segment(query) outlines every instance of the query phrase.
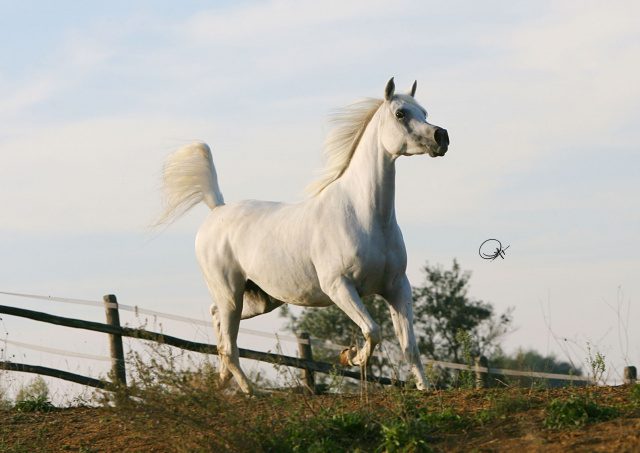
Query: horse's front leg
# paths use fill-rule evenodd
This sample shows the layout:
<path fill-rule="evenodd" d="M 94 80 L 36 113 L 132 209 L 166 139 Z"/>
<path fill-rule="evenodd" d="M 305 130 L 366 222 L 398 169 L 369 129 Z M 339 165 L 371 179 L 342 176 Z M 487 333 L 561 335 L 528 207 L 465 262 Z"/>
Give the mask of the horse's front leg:
<path fill-rule="evenodd" d="M 355 322 L 361 330 L 366 340 L 363 348 L 355 352 L 351 349 L 344 351 L 340 358 L 344 365 L 359 366 L 366 367 L 373 352 L 375 347 L 381 340 L 381 328 L 372 318 L 366 309 L 354 286 L 349 280 L 342 276 L 335 281 L 323 286 L 323 290 L 339 308 L 345 312 L 351 320 Z"/>
<path fill-rule="evenodd" d="M 389 304 L 394 328 L 399 341 L 401 350 L 404 357 L 409 363 L 411 367 L 411 372 L 415 376 L 417 388 L 422 390 L 428 386 L 424 376 L 424 371 L 416 341 L 413 324 L 413 304 L 410 284 L 405 274 L 386 294 L 383 295 Z"/>

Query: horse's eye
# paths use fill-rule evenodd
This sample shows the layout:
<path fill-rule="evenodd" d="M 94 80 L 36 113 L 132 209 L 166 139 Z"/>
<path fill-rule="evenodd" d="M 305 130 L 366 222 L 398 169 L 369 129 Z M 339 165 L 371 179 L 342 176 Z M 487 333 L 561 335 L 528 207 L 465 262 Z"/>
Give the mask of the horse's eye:
<path fill-rule="evenodd" d="M 405 114 L 403 110 L 399 110 L 395 112 L 395 115 L 397 119 L 403 119 L 405 116 Z"/>

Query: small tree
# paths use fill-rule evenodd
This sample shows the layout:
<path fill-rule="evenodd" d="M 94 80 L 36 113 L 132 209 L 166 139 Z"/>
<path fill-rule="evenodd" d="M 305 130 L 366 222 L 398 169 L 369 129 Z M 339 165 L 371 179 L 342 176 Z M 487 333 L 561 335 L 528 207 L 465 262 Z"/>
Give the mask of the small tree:
<path fill-rule="evenodd" d="M 472 272 L 461 272 L 459 264 L 454 258 L 452 270 L 445 270 L 440 266 L 431 266 L 427 263 L 423 269 L 425 276 L 422 286 L 413 288 L 414 314 L 419 349 L 423 355 L 434 360 L 449 361 L 463 363 L 461 354 L 463 346 L 456 338 L 460 330 L 468 333 L 471 340 L 471 354 L 475 356 L 483 355 L 488 356 L 492 355 L 499 343 L 500 338 L 506 333 L 511 322 L 511 309 L 496 318 L 493 306 L 489 303 L 470 299 L 467 295 L 467 286 Z"/>

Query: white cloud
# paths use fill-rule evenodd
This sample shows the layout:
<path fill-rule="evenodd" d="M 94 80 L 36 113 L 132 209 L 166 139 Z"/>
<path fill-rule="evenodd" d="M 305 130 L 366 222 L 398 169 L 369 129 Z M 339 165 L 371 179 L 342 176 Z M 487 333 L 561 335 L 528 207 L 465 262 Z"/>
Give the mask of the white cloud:
<path fill-rule="evenodd" d="M 316 26 L 332 26 L 343 21 L 352 20 L 357 22 L 378 17 L 385 17 L 390 13 L 399 14 L 403 5 L 382 1 L 356 1 L 347 3 L 334 0 L 323 2 L 282 0 L 254 4 L 248 7 L 239 7 L 222 11 L 218 9 L 196 13 L 182 28 L 182 32 L 191 37 L 194 43 L 201 43 L 209 41 L 228 42 L 232 47 L 239 38 L 247 38 L 271 41 L 285 39 L 292 41 L 302 38 L 300 32 Z"/>
<path fill-rule="evenodd" d="M 121 117 L 90 120 L 44 129 L 32 129 L 29 134 L 2 145 L 0 164 L 0 191 L 4 194 L 0 201 L 0 208 L 4 213 L 0 222 L 1 227 L 8 230 L 55 233 L 59 232 L 110 231 L 116 229 L 142 227 L 148 223 L 157 203 L 150 203 L 164 156 L 170 152 L 163 134 L 175 127 L 185 132 L 190 126 L 177 127 L 178 119 Z"/>
<path fill-rule="evenodd" d="M 627 59 L 626 51 L 638 45 L 640 34 L 635 19 L 640 12 L 640 5 L 634 1 L 619 1 L 607 4 L 596 2 L 575 2 L 555 5 L 550 15 L 537 19 L 526 28 L 517 32 L 509 42 L 516 52 L 516 62 L 520 67 L 533 71 L 567 72 L 586 71 L 599 71 L 605 68 L 609 62 L 625 63 L 637 68 L 639 61 Z"/>
<path fill-rule="evenodd" d="M 55 84 L 47 78 L 37 78 L 37 79 L 17 84 L 7 82 L 1 83 L 2 96 L 0 100 L 0 121 L 6 123 L 19 112 L 29 108 L 49 98 L 55 90 Z"/>
<path fill-rule="evenodd" d="M 636 82 L 640 77 L 640 33 L 634 21 L 640 11 L 640 7 L 637 2 L 617 2 L 606 4 L 596 2 L 588 4 L 574 3 L 569 7 L 561 8 L 554 14 L 535 21 L 516 32 L 505 42 L 513 57 L 511 68 L 522 74 L 522 84 L 511 85 L 507 88 L 514 96 L 523 97 L 542 114 L 537 119 L 544 127 L 541 132 L 559 137 L 570 137 L 574 142 L 582 137 L 585 144 L 614 131 L 610 130 L 628 118 L 629 109 L 637 109 L 640 88 Z"/>

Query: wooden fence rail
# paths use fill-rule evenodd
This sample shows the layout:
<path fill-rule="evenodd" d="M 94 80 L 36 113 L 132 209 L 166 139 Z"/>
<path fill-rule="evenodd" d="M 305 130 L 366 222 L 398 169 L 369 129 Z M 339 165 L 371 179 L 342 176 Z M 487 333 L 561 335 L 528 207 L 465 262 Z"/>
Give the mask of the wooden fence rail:
<path fill-rule="evenodd" d="M 111 383 L 98 379 L 88 377 L 56 369 L 45 367 L 5 361 L 0 361 L 0 370 L 4 370 L 31 373 L 53 377 L 65 380 L 90 387 L 101 389 L 110 389 Z"/>
<path fill-rule="evenodd" d="M 128 337 L 165 344 L 182 349 L 207 354 L 218 354 L 217 345 L 195 342 L 147 330 L 120 326 L 117 301 L 114 295 L 106 295 L 104 300 L 107 324 L 63 317 L 36 311 L 8 306 L 0 305 L 0 314 L 5 314 L 66 327 L 82 329 L 108 334 L 109 336 L 112 365 L 111 377 L 114 382 L 109 382 L 54 369 L 38 366 L 0 361 L 0 370 L 15 371 L 42 374 L 101 389 L 112 390 L 115 386 L 126 385 L 126 376 L 125 361 L 122 337 Z M 304 370 L 304 383 L 310 390 L 315 391 L 314 372 L 340 375 L 345 377 L 388 385 L 404 386 L 404 381 L 374 376 L 368 373 L 347 370 L 333 364 L 313 360 L 308 334 L 299 334 L 300 358 L 239 348 L 240 357 Z M 479 387 L 485 385 L 490 374 L 507 374 L 554 379 L 581 381 L 589 382 L 588 378 L 540 373 L 519 372 L 511 370 L 496 370 L 489 368 L 487 363 L 478 361 L 475 366 L 476 378 Z M 624 382 L 628 384 L 636 381 L 636 367 L 626 367 L 624 373 Z M 454 368 L 465 368 L 465 365 L 434 362 L 434 364 Z"/>
<path fill-rule="evenodd" d="M 36 311 L 8 306 L 0 305 L 0 313 L 52 324 L 62 326 L 87 330 L 109 334 L 113 364 L 112 372 L 113 384 L 91 378 L 53 369 L 23 364 L 10 364 L 10 362 L 0 362 L 0 368 L 15 371 L 33 372 L 95 387 L 108 389 L 113 385 L 126 384 L 126 376 L 124 372 L 124 355 L 122 348 L 121 336 L 156 342 L 191 351 L 208 354 L 218 354 L 217 346 L 212 344 L 195 342 L 143 329 L 139 329 L 119 326 L 119 318 L 112 315 L 108 317 L 110 324 L 106 324 L 95 322 L 63 317 Z M 241 358 L 249 359 L 303 369 L 309 376 L 312 372 L 331 373 L 355 379 L 378 383 L 384 385 L 405 385 L 404 381 L 375 376 L 357 371 L 346 370 L 329 363 L 315 361 L 310 359 L 300 358 L 239 348 L 239 354 Z M 105 303 L 112 305 L 117 303 L 115 296 L 105 296 Z M 85 379 L 80 383 L 78 379 Z"/>

